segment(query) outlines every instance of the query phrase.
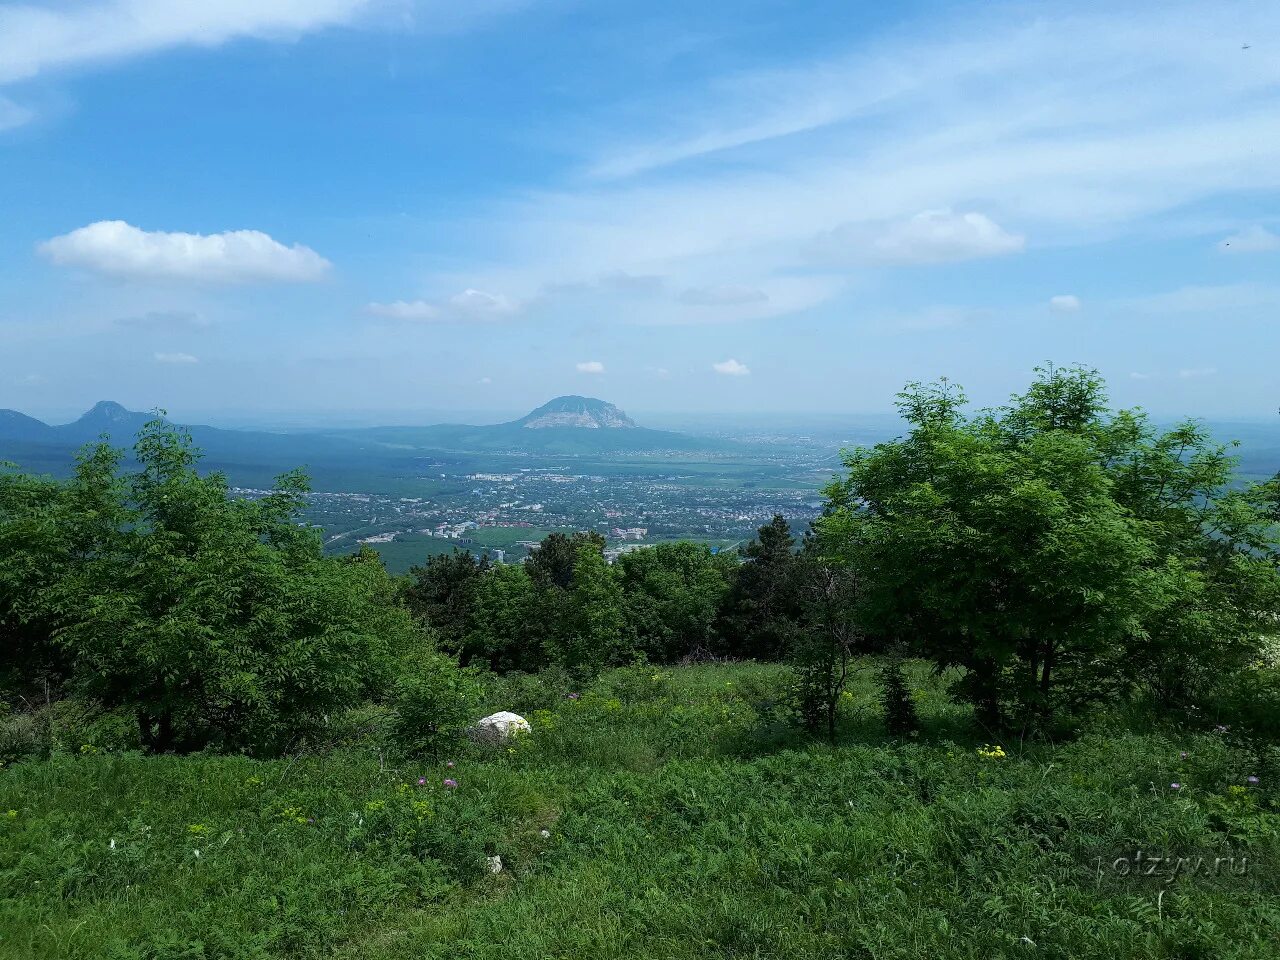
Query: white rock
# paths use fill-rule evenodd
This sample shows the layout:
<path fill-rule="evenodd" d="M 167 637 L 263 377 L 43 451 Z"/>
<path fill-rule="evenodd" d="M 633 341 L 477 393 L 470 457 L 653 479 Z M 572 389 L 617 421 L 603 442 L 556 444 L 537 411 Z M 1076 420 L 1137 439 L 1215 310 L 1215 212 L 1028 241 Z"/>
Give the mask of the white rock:
<path fill-rule="evenodd" d="M 481 741 L 495 743 L 503 741 L 514 735 L 526 734 L 531 731 L 530 723 L 522 717 L 512 712 L 502 711 L 483 718 L 472 729 L 473 738 Z"/>
<path fill-rule="evenodd" d="M 500 855 L 494 855 L 487 858 L 489 868 L 491 873 L 497 874 L 503 870 L 503 864 Z"/>

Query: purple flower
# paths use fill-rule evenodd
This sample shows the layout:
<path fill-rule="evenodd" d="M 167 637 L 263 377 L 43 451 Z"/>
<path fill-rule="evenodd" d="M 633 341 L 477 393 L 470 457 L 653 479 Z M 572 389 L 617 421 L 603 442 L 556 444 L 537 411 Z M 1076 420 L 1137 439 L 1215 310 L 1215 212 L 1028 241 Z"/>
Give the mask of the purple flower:
<path fill-rule="evenodd" d="M 1255 786 L 1259 785 L 1260 781 L 1258 777 L 1251 775 L 1246 778 L 1246 783 L 1250 786 Z"/>
<path fill-rule="evenodd" d="M 417 783 L 420 786 L 425 786 L 427 782 L 425 777 L 419 777 Z"/>
<path fill-rule="evenodd" d="M 568 699 L 573 700 L 577 700 L 581 697 L 579 693 L 574 692 L 568 694 Z"/>
<path fill-rule="evenodd" d="M 1174 782 L 1169 785 L 1171 790 L 1177 791 L 1181 789 L 1181 784 L 1177 782 Z"/>
<path fill-rule="evenodd" d="M 1229 728 L 1227 725 L 1217 725 L 1214 729 L 1214 733 L 1223 734 L 1228 732 Z"/>
<path fill-rule="evenodd" d="M 1180 754 L 1180 758 L 1181 760 L 1185 760 L 1187 759 L 1189 755 L 1186 751 L 1182 751 Z"/>
<path fill-rule="evenodd" d="M 450 778 L 443 781 L 443 785 L 448 789 L 453 789 L 457 788 L 458 784 L 456 780 Z"/>
<path fill-rule="evenodd" d="M 446 766 L 449 769 L 453 769 L 455 766 L 455 762 L 453 761 L 447 761 Z"/>

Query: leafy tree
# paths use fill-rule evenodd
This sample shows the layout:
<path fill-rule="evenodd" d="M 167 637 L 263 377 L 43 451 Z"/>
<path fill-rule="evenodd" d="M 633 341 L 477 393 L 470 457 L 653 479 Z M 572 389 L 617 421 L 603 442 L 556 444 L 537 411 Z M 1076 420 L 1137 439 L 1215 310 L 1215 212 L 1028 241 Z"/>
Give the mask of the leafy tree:
<path fill-rule="evenodd" d="M 812 731 L 823 731 L 831 742 L 835 741 L 839 701 L 847 685 L 853 659 L 863 648 L 863 634 L 857 622 L 857 581 L 853 572 L 828 555 L 824 557 L 811 542 L 802 554 L 791 562 L 790 571 L 793 577 L 797 616 L 786 624 L 788 635 L 787 656 L 792 672 L 797 715 L 803 724 Z"/>
<path fill-rule="evenodd" d="M 948 383 L 908 386 L 898 407 L 913 429 L 901 440 L 846 455 L 848 478 L 829 487 L 829 509 L 818 525 L 824 547 L 855 567 L 865 582 L 859 617 L 874 632 L 912 642 L 941 667 L 960 664 L 968 673 L 956 692 L 976 705 L 981 722 L 1047 726 L 1053 717 L 1124 692 L 1139 681 L 1170 695 L 1187 695 L 1207 673 L 1238 667 L 1274 609 L 1276 570 L 1268 525 L 1247 494 L 1229 489 L 1232 460 L 1193 424 L 1159 435 L 1140 413 L 1108 411 L 1102 381 L 1093 370 L 1048 368 L 1007 407 L 966 417 L 963 393 Z M 1204 666 L 1183 667 L 1192 658 Z"/>
<path fill-rule="evenodd" d="M 738 571 L 737 580 L 725 604 L 723 633 L 726 652 L 734 655 L 769 660 L 781 659 L 786 647 L 792 626 L 800 612 L 795 573 L 796 542 L 784 517 L 776 514 L 769 524 L 760 527 L 757 536 L 743 550 L 744 561 Z"/>
<path fill-rule="evenodd" d="M 295 522 L 308 486 L 300 473 L 282 475 L 273 493 L 256 500 L 231 498 L 224 477 L 197 473 L 197 455 L 188 436 L 155 419 L 141 431 L 134 453 L 141 469 L 122 475 L 120 454 L 100 444 L 81 455 L 74 478 L 55 489 L 10 481 L 1 536 L 24 542 L 29 555 L 3 567 L 4 619 L 47 632 L 43 639 L 64 659 L 69 688 L 136 713 L 142 743 L 155 750 L 200 748 L 207 745 L 272 751 L 325 713 L 355 702 L 386 679 L 393 658 L 424 639 L 398 601 L 396 586 L 371 550 L 343 560 L 323 558 L 318 537 Z M 19 516 L 12 506 L 16 487 L 36 491 Z"/>
<path fill-rule="evenodd" d="M 886 661 L 880 672 L 881 689 L 880 702 L 886 730 L 893 735 L 911 734 L 919 730 L 919 721 L 912 693 L 903 669 L 903 658 L 900 651 L 894 651 Z"/>
<path fill-rule="evenodd" d="M 571 588 L 578 557 L 579 547 L 588 543 L 599 552 L 603 551 L 606 542 L 603 536 L 594 532 L 576 532 L 570 536 L 556 532 L 548 535 L 530 555 L 525 565 L 533 581 L 541 587 L 555 587 L 565 590 Z"/>
<path fill-rule="evenodd" d="M 473 628 L 472 618 L 475 592 L 482 577 L 489 568 L 488 555 L 478 559 L 469 552 L 456 549 L 450 554 L 430 556 L 424 565 L 411 568 L 409 574 L 411 583 L 405 592 L 406 603 L 412 612 L 433 628 L 443 647 L 461 653 L 463 665 L 468 662 L 471 652 L 464 641 Z"/>
<path fill-rule="evenodd" d="M 392 729 L 396 743 L 409 754 L 428 754 L 436 756 L 460 739 L 464 730 L 476 717 L 482 693 L 482 684 L 473 671 L 459 670 L 451 657 L 428 651 L 418 651 L 400 664 L 393 685 L 390 702 L 395 714 Z"/>
<path fill-rule="evenodd" d="M 542 635 L 546 625 L 538 615 L 536 588 L 525 567 L 524 565 L 495 565 L 478 578 L 472 597 L 472 607 L 469 618 L 470 628 L 464 643 L 464 656 L 469 660 L 483 658 L 494 671 L 520 670 L 529 671 L 540 669 L 546 663 Z"/>
<path fill-rule="evenodd" d="M 737 561 L 732 554 L 713 554 L 708 546 L 687 542 L 661 544 L 621 555 L 615 565 L 620 572 L 627 616 L 639 651 L 655 662 L 671 663 L 693 651 L 712 649 L 718 641 L 718 617 L 736 576 Z"/>
<path fill-rule="evenodd" d="M 624 634 L 626 622 L 622 585 L 618 574 L 606 561 L 596 543 L 584 538 L 578 544 L 571 588 L 560 599 L 561 620 L 549 637 L 549 658 L 580 678 L 592 676 L 606 667 L 624 662 L 632 652 Z"/>

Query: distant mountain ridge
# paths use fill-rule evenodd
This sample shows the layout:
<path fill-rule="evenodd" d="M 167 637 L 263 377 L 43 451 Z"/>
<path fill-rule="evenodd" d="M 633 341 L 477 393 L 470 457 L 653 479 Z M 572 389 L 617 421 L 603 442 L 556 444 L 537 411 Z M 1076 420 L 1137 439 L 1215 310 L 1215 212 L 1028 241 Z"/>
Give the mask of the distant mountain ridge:
<path fill-rule="evenodd" d="M 196 444 L 219 461 L 273 463 L 290 456 L 297 463 L 377 451 L 409 453 L 416 450 L 456 453 L 538 453 L 550 455 L 578 455 L 723 449 L 727 442 L 641 427 L 614 404 L 597 398 L 567 395 L 552 399 L 518 420 L 490 425 L 441 424 L 416 427 L 384 427 L 280 433 L 187 425 Z M 0 460 L 6 459 L 4 445 L 35 444 L 53 451 L 63 448 L 72 449 L 106 435 L 115 446 L 131 446 L 140 428 L 156 415 L 131 411 L 115 401 L 101 401 L 72 423 L 53 426 L 14 410 L 0 410 Z"/>
<path fill-rule="evenodd" d="M 590 429 L 639 429 L 638 424 L 613 404 L 602 400 L 574 395 L 567 395 L 555 398 L 514 423 L 525 429 L 542 429 L 562 427 Z"/>

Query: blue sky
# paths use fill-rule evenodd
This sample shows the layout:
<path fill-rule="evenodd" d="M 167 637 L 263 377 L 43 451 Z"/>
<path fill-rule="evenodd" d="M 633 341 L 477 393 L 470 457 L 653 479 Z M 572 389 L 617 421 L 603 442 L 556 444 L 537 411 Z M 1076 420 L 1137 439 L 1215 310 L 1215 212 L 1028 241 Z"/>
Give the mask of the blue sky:
<path fill-rule="evenodd" d="M 1265 418 L 1280 404 L 1280 6 L 1272 2 L 1026 3 L 685 2 L 352 0 L 62 0 L 0 5 L 0 405 L 58 418 L 105 397 L 190 418 L 353 415 L 411 420 L 428 411 L 520 411 L 559 393 L 591 393 L 637 411 L 883 411 L 906 380 L 951 376 L 981 403 L 1002 401 L 1043 361 L 1090 363 L 1108 376 L 1115 401 L 1163 412 Z"/>

